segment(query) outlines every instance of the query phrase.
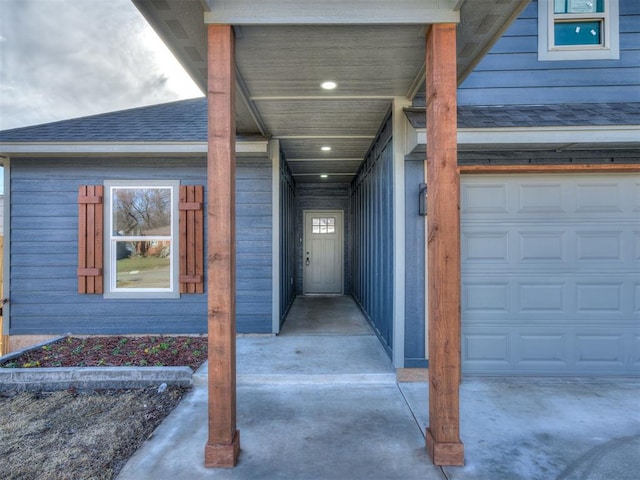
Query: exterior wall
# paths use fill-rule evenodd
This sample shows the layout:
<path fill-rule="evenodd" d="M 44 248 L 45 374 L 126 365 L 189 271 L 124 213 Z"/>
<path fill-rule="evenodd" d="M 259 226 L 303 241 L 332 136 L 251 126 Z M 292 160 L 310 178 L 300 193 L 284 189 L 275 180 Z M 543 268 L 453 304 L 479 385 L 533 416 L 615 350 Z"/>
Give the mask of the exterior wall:
<path fill-rule="evenodd" d="M 537 1 L 533 0 L 458 89 L 458 105 L 550 104 L 557 103 L 640 102 L 640 1 L 619 0 L 620 20 L 620 60 L 608 60 L 538 61 L 538 46 Z"/>
<path fill-rule="evenodd" d="M 425 216 L 419 215 L 419 184 L 424 182 L 424 159 L 417 160 L 406 160 L 405 165 L 405 250 L 406 254 L 405 259 L 405 368 L 427 367 L 425 356 L 425 287 Z"/>
<path fill-rule="evenodd" d="M 295 250 L 296 264 L 296 294 L 303 294 L 303 249 L 304 221 L 303 214 L 304 210 L 344 210 L 344 292 L 349 294 L 351 287 L 351 278 L 350 274 L 351 256 L 349 248 L 351 235 L 349 221 L 350 215 L 349 188 L 348 184 L 334 183 L 298 183 L 297 188 L 298 207 L 296 218 Z"/>
<path fill-rule="evenodd" d="M 77 191 L 81 184 L 102 184 L 105 179 L 178 179 L 184 184 L 206 184 L 206 158 L 107 159 L 103 158 L 59 159 L 24 159 L 14 158 L 11 170 L 11 312 L 10 335 L 66 334 L 203 333 L 207 331 L 206 294 L 188 294 L 176 299 L 104 299 L 102 295 L 81 295 L 77 293 Z M 237 326 L 238 332 L 271 332 L 271 168 L 266 160 L 237 158 Z"/>
<path fill-rule="evenodd" d="M 272 166 L 266 158 L 241 158 L 236 158 L 236 253 L 237 257 L 236 270 L 236 329 L 238 333 L 272 333 L 272 296 L 273 280 L 272 269 L 273 257 L 272 246 L 273 242 L 272 233 L 273 220 L 272 205 Z"/>
<path fill-rule="evenodd" d="M 353 263 L 352 294 L 370 320 L 384 347 L 391 353 L 393 344 L 393 287 L 394 283 L 393 264 L 393 150 L 391 121 L 387 119 L 364 161 L 360 167 L 351 185 L 351 198 L 353 242 Z"/>
<path fill-rule="evenodd" d="M 281 327 L 289 308 L 295 297 L 296 287 L 295 283 L 296 273 L 296 234 L 295 230 L 296 226 L 297 200 L 296 184 L 286 163 L 283 160 L 280 165 L 280 286 L 280 317 L 279 321 Z"/>

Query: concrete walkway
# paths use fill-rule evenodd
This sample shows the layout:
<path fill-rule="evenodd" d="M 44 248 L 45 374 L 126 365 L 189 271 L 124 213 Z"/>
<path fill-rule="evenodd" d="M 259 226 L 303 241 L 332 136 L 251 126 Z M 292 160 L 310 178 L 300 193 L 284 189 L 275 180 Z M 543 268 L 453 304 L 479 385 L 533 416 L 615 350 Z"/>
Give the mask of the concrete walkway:
<path fill-rule="evenodd" d="M 617 381 L 466 379 L 461 387 L 461 436 L 465 445 L 466 467 L 433 467 L 424 449 L 424 429 L 428 422 L 428 391 L 426 383 L 398 383 L 388 358 L 374 334 L 326 335 L 239 336 L 237 343 L 238 396 L 238 423 L 242 451 L 235 469 L 204 469 L 203 457 L 207 434 L 206 364 L 194 377 L 194 388 L 123 468 L 119 480 L 236 479 L 356 480 L 417 479 L 545 479 L 597 479 L 636 480 L 640 471 L 640 383 L 636 380 Z"/>

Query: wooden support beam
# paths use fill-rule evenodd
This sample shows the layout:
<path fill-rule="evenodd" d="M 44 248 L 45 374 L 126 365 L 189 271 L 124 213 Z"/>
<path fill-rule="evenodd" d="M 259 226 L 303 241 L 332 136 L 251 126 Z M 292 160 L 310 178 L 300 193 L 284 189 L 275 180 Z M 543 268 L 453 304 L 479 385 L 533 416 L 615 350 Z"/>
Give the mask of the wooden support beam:
<path fill-rule="evenodd" d="M 205 467 L 234 467 L 240 451 L 239 434 L 236 428 L 236 386 L 235 263 L 235 82 L 234 34 L 231 25 L 210 25 L 208 29 L 208 145 L 207 168 L 208 203 L 207 215 L 208 227 L 207 239 L 208 307 L 208 441 L 205 447 Z"/>
<path fill-rule="evenodd" d="M 457 165 L 456 24 L 433 24 L 427 33 L 426 48 L 427 149 L 427 158 L 425 167 L 428 199 L 427 212 L 428 300 L 429 358 L 429 425 L 426 431 L 426 447 L 435 465 L 464 465 L 464 448 L 459 436 L 459 388 L 461 367 L 460 348 L 460 250 L 459 175 Z"/>

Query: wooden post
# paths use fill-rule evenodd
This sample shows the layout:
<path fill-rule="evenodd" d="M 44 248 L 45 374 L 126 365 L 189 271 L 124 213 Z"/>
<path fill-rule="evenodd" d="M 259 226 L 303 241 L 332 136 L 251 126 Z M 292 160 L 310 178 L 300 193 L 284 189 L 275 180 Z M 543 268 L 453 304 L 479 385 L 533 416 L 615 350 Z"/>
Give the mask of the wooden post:
<path fill-rule="evenodd" d="M 207 240 L 208 308 L 208 441 L 205 447 L 205 467 L 234 467 L 240 451 L 239 434 L 236 428 L 236 375 L 235 280 L 235 110 L 234 105 L 235 91 L 234 37 L 233 28 L 228 25 L 208 25 L 208 146 L 207 169 L 208 203 L 207 213 L 208 229 Z"/>
<path fill-rule="evenodd" d="M 459 436 L 459 389 L 461 361 L 460 356 L 460 266 L 459 175 L 457 167 L 457 131 L 456 24 L 433 24 L 427 33 L 426 61 L 427 141 L 427 158 L 425 167 L 428 199 L 427 212 L 428 300 L 429 356 L 429 425 L 426 431 L 426 447 L 435 465 L 464 465 L 464 448 Z"/>

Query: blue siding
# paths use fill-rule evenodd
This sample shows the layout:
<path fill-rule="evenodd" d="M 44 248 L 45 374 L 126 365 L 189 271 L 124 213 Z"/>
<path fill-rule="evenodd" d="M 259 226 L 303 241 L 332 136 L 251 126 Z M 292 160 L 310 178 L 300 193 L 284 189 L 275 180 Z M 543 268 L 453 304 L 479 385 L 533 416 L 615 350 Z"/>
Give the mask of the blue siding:
<path fill-rule="evenodd" d="M 247 158 L 241 157 L 236 160 L 236 280 L 236 328 L 239 333 L 272 333 L 272 288 L 273 284 L 272 267 L 273 258 L 272 249 L 272 227 L 273 223 L 272 204 L 272 163 L 264 158 Z"/>
<path fill-rule="evenodd" d="M 280 167 L 280 287 L 280 324 L 281 326 L 295 297 L 296 255 L 295 257 L 296 236 L 295 229 L 296 225 L 297 203 L 296 185 L 289 168 L 283 158 Z"/>
<path fill-rule="evenodd" d="M 458 104 L 463 105 L 544 104 L 563 103 L 640 102 L 640 2 L 620 0 L 620 60 L 538 61 L 537 16 L 538 4 L 533 0 L 458 89 Z"/>
<path fill-rule="evenodd" d="M 82 184 L 102 184 L 105 179 L 178 179 L 184 184 L 206 184 L 206 158 L 110 159 L 105 158 L 61 159 L 17 159 L 12 159 L 11 178 L 11 289 L 10 293 L 11 305 L 10 334 L 59 334 L 202 333 L 207 331 L 206 310 L 206 296 L 202 294 L 183 295 L 177 299 L 105 299 L 100 295 L 77 295 L 77 189 Z M 237 162 L 237 232 L 238 240 L 237 279 L 237 328 L 239 332 L 271 332 L 271 168 L 266 160 L 239 158 Z"/>
<path fill-rule="evenodd" d="M 393 342 L 393 203 L 393 151 L 390 118 L 387 118 L 382 129 L 357 173 L 351 185 L 352 233 L 353 237 L 352 260 L 352 294 L 369 319 L 387 351 L 391 354 Z"/>
<path fill-rule="evenodd" d="M 350 292 L 350 260 L 349 249 L 351 234 L 348 220 L 350 215 L 349 184 L 331 183 L 298 183 L 297 188 L 297 196 L 298 210 L 296 216 L 296 237 L 295 245 L 296 267 L 296 294 L 303 294 L 303 260 L 302 241 L 304 229 L 304 223 L 303 214 L 304 210 L 344 210 L 344 292 Z"/>
<path fill-rule="evenodd" d="M 405 368 L 427 367 L 425 356 L 425 295 L 425 216 L 419 216 L 419 184 L 424 182 L 424 160 L 407 160 L 405 164 L 405 248 L 406 254 L 405 262 Z"/>

